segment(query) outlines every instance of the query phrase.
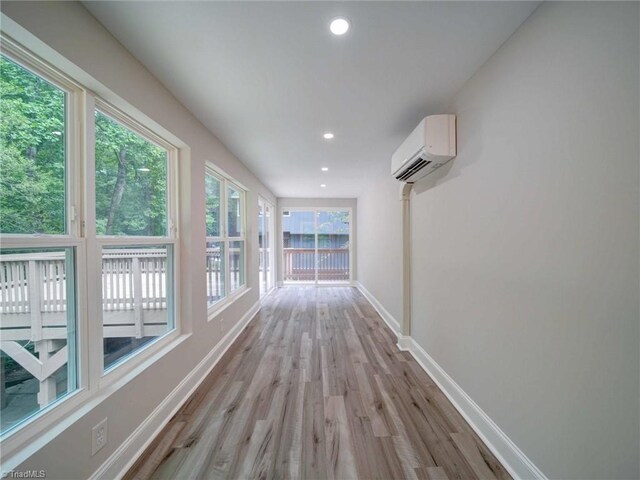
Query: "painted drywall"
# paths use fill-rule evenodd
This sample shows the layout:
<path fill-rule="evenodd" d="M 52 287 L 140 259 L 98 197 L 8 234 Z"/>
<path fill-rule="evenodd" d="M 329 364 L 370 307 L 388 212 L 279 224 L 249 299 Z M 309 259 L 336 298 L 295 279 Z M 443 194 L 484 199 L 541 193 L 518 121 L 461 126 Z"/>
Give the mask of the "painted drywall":
<path fill-rule="evenodd" d="M 258 300 L 257 200 L 258 194 L 275 204 L 274 195 L 236 158 L 132 56 L 96 21 L 82 5 L 74 2 L 5 2 L 1 4 L 4 30 L 10 29 L 15 39 L 25 44 L 37 54 L 67 72 L 84 85 L 166 136 L 181 149 L 180 182 L 180 241 L 181 267 L 179 284 L 181 303 L 180 319 L 185 331 L 193 333 L 165 356 L 144 370 L 128 383 L 115 391 L 19 466 L 17 470 L 46 470 L 47 478 L 68 479 L 88 478 L 243 316 Z M 247 284 L 250 290 L 211 321 L 207 321 L 205 287 L 204 170 L 207 160 L 213 163 L 247 187 Z M 91 428 L 105 416 L 109 419 L 109 440 L 107 446 L 91 458 Z"/>
<path fill-rule="evenodd" d="M 276 212 L 276 247 L 277 279 L 278 285 L 281 285 L 283 280 L 282 235 L 281 214 L 283 209 L 290 208 L 350 208 L 352 212 L 351 225 L 352 223 L 352 238 L 350 239 L 352 251 L 352 279 L 356 281 L 358 272 L 357 261 L 357 246 L 358 241 L 357 230 L 357 221 L 358 217 L 357 206 L 357 199 L 353 198 L 278 198 Z"/>
<path fill-rule="evenodd" d="M 639 170 L 639 3 L 543 3 L 457 95 L 447 113 L 458 114 L 458 157 L 446 168 L 415 185 L 412 200 L 412 255 L 413 271 L 412 336 L 549 478 L 598 479 L 639 478 L 640 424 L 639 399 L 639 237 L 640 199 Z"/>
<path fill-rule="evenodd" d="M 369 183 L 366 190 L 358 199 L 358 230 L 360 234 L 358 241 L 358 280 L 384 307 L 400 326 L 402 323 L 402 214 L 400 196 L 401 184 L 388 174 Z"/>

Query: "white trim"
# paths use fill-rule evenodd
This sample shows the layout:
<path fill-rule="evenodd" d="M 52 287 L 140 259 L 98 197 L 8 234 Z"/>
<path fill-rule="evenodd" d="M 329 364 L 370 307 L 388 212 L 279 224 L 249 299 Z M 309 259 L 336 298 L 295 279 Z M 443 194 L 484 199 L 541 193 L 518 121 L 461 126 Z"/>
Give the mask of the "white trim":
<path fill-rule="evenodd" d="M 356 287 L 372 305 L 377 312 L 383 320 L 389 327 L 400 340 L 401 332 L 400 323 L 392 316 L 372 294 L 358 281 L 354 282 Z"/>
<path fill-rule="evenodd" d="M 412 340 L 410 336 L 398 335 L 397 340 L 397 347 L 402 351 L 410 351 L 411 345 L 411 340 Z"/>
<path fill-rule="evenodd" d="M 90 480 L 108 478 L 121 479 L 135 462 L 200 385 L 237 338 L 246 326 L 260 310 L 260 302 L 258 301 L 249 309 L 241 319 L 210 352 L 156 408 L 134 431 L 102 465 L 91 475 Z"/>
<path fill-rule="evenodd" d="M 437 363 L 412 337 L 401 335 L 400 324 L 360 282 L 356 282 L 356 287 L 372 305 L 385 322 L 397 336 L 397 346 L 402 351 L 408 351 L 448 398 L 457 410 L 511 475 L 515 479 L 534 479 L 547 480 L 546 476 L 517 446 L 473 400 Z"/>
<path fill-rule="evenodd" d="M 137 364 L 135 369 L 127 375 L 105 388 L 89 390 L 82 388 L 47 406 L 41 415 L 35 416 L 33 422 L 27 419 L 13 435 L 10 450 L 5 446 L 3 438 L 1 475 L 21 464 L 43 447 L 67 429 L 111 395 L 188 338 L 190 334 L 181 336 L 161 350 L 154 352 L 153 356 Z M 47 421 L 40 424 L 40 420 L 46 417 Z"/>
<path fill-rule="evenodd" d="M 508 471 L 514 479 L 535 479 L 546 480 L 547 478 L 544 474 L 517 446 L 451 377 L 437 363 L 412 337 L 403 337 L 398 341 L 404 345 L 418 363 L 433 380 L 467 422 L 479 436 L 500 462 Z"/>
<path fill-rule="evenodd" d="M 253 289 L 245 284 L 240 287 L 232 292 L 231 294 L 227 295 L 208 308 L 207 315 L 207 321 L 209 322 L 220 315 L 220 314 L 230 306 L 234 304 L 239 298 L 243 296 L 247 293 Z"/>
<path fill-rule="evenodd" d="M 317 286 L 326 285 L 331 286 L 352 285 L 353 283 L 354 238 L 353 234 L 354 228 L 354 209 L 349 205 L 344 207 L 280 207 L 279 215 L 280 259 L 281 269 L 284 270 L 284 246 L 282 226 L 282 219 L 285 211 L 293 211 L 314 212 L 314 251 L 315 278 L 313 282 L 300 281 L 280 281 L 278 286 L 289 285 L 313 285 Z M 349 279 L 345 281 L 325 282 L 320 283 L 318 279 L 318 231 L 317 220 L 318 212 L 348 212 L 349 216 Z M 284 278 L 284 272 L 281 272 L 282 278 Z"/>

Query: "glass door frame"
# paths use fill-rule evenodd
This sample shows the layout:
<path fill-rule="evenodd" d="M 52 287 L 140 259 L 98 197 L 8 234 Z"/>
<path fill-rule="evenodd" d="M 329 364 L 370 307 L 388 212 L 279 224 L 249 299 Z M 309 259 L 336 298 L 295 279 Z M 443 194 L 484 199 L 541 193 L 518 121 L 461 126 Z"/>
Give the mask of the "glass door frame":
<path fill-rule="evenodd" d="M 353 207 L 344 207 L 280 207 L 279 212 L 279 221 L 280 229 L 279 233 L 280 257 L 282 272 L 282 285 L 306 285 L 325 286 L 348 285 L 353 285 Z M 349 279 L 346 281 L 327 281 L 319 282 L 318 275 L 319 270 L 318 259 L 318 212 L 348 212 L 349 218 L 349 246 L 348 250 L 349 254 Z M 314 216 L 314 280 L 310 282 L 285 280 L 285 274 L 284 270 L 285 260 L 283 229 L 282 227 L 283 223 L 282 219 L 284 211 L 292 211 L 313 212 Z"/>
<path fill-rule="evenodd" d="M 270 268 L 268 272 L 263 267 L 260 260 L 265 257 L 260 255 L 260 243 L 258 238 L 259 261 L 258 278 L 259 282 L 258 287 L 261 298 L 267 295 L 276 287 L 275 248 L 275 214 L 276 210 L 274 205 L 263 197 L 258 194 L 258 222 L 260 222 L 260 209 L 262 206 L 263 236 L 263 248 L 266 248 L 268 253 L 268 264 Z M 264 279 L 266 282 L 266 289 L 262 292 L 261 287 Z M 267 225 L 268 229 L 267 244 L 264 239 Z M 270 211 L 270 216 L 266 217 L 266 206 Z M 260 231 L 258 227 L 258 235 L 260 235 Z"/>

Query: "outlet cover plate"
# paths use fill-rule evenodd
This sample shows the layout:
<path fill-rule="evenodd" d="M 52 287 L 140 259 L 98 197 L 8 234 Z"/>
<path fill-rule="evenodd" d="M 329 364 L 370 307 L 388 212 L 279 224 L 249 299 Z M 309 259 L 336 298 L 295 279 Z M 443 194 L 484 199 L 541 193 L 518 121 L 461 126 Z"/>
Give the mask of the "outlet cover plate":
<path fill-rule="evenodd" d="M 91 455 L 93 456 L 107 444 L 108 438 L 108 431 L 107 418 L 105 418 L 95 426 L 92 429 L 92 451 Z"/>

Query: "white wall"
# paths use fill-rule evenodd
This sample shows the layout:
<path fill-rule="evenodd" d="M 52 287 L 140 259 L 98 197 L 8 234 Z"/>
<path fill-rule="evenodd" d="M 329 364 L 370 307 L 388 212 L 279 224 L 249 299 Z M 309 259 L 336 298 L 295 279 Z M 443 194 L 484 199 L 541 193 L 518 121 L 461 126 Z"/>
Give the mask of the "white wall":
<path fill-rule="evenodd" d="M 402 325 L 402 209 L 400 199 L 401 184 L 388 174 L 369 183 L 366 190 L 358 199 L 358 230 L 360 234 L 358 241 L 358 280 L 383 306 L 399 325 Z"/>
<path fill-rule="evenodd" d="M 19 31 L 16 39 L 25 43 L 38 54 L 57 66 L 73 74 L 77 80 L 141 120 L 155 125 L 154 129 L 169 136 L 182 150 L 180 173 L 181 202 L 180 239 L 182 267 L 179 285 L 183 308 L 180 314 L 185 331 L 193 333 L 160 360 L 148 367 L 127 384 L 114 391 L 17 468 L 21 470 L 47 470 L 47 478 L 72 479 L 89 477 L 124 441 L 258 300 L 257 194 L 275 204 L 275 196 L 236 158 L 134 58 L 77 2 L 2 2 L 2 13 L 16 23 L 11 32 Z M 223 314 L 207 323 L 205 290 L 204 167 L 206 161 L 211 161 L 248 188 L 247 206 L 247 236 L 248 292 L 225 310 Z M 90 429 L 105 416 L 109 418 L 109 440 L 107 446 L 91 458 Z M 10 27 L 8 19 L 2 29 Z"/>
<path fill-rule="evenodd" d="M 357 250 L 358 246 L 357 227 L 358 216 L 357 207 L 357 199 L 353 198 L 278 198 L 276 212 L 276 247 L 277 279 L 278 285 L 281 285 L 283 280 L 282 233 L 282 210 L 288 208 L 347 208 L 351 209 L 352 215 L 351 221 L 352 229 L 350 241 L 352 250 L 352 279 L 357 279 Z"/>
<path fill-rule="evenodd" d="M 451 164 L 416 185 L 412 201 L 413 250 L 412 335 L 421 346 L 549 478 L 639 478 L 640 425 L 639 280 L 640 183 L 639 176 L 639 5 L 635 3 L 567 3 L 544 3 L 459 92 L 447 113 L 458 114 L 458 156 Z M 392 221 L 367 213 L 375 210 L 390 215 L 397 203 L 397 193 L 390 187 L 382 210 L 380 197 L 372 193 L 359 199 L 361 232 L 374 232 L 376 222 Z M 374 274 L 374 257 L 363 233 L 360 243 L 360 281 L 386 301 L 380 270 Z"/>

